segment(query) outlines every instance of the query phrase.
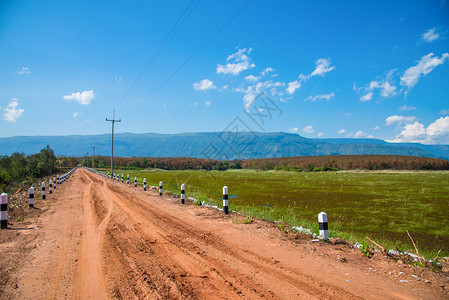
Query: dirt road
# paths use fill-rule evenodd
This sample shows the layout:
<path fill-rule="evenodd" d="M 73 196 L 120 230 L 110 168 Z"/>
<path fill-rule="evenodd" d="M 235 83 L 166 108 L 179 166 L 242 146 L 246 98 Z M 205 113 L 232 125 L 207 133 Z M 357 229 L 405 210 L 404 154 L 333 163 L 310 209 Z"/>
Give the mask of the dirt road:
<path fill-rule="evenodd" d="M 399 299 L 441 299 L 449 297 L 444 286 L 449 286 L 449 279 L 443 275 L 436 275 L 420 269 L 383 260 L 367 260 L 360 252 L 343 245 L 331 245 L 311 242 L 307 236 L 282 233 L 276 225 L 260 221 L 247 225 L 234 222 L 240 216 L 233 214 L 226 216 L 214 209 L 189 205 L 180 205 L 178 200 L 107 179 L 83 169 L 77 169 L 70 179 L 45 201 L 37 201 L 36 206 L 42 208 L 25 222 L 12 222 L 10 229 L 0 232 L 0 248 L 2 255 L 0 289 L 2 299 L 175 299 L 183 298 L 200 299 L 358 299 L 362 298 Z M 423 279 L 418 281 L 413 274 Z"/>

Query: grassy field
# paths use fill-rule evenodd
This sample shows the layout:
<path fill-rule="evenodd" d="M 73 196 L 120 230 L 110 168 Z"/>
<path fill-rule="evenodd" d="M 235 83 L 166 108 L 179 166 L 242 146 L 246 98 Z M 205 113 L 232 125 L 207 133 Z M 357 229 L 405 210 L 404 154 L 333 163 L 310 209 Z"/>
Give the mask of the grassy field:
<path fill-rule="evenodd" d="M 125 171 L 119 173 L 129 174 L 132 179 L 137 175 L 140 183 L 145 176 L 149 185 L 158 185 L 159 181 L 163 181 L 165 190 L 179 193 L 181 183 L 185 183 L 187 195 L 221 206 L 222 188 L 226 184 L 229 188 L 229 206 L 232 210 L 273 221 L 283 220 L 290 225 L 305 226 L 318 233 L 317 215 L 321 210 L 328 214 L 330 235 L 344 238 L 353 241 L 365 242 L 365 235 L 393 249 L 397 246 L 404 250 L 413 250 L 412 245 L 406 233 L 406 228 L 418 244 L 419 250 L 429 258 L 433 258 L 439 250 L 444 247 L 443 255 L 449 256 L 449 172 L 357 172 L 353 171 L 327 172 L 299 172 L 238 170 L 218 171 L 148 171 L 143 172 Z"/>

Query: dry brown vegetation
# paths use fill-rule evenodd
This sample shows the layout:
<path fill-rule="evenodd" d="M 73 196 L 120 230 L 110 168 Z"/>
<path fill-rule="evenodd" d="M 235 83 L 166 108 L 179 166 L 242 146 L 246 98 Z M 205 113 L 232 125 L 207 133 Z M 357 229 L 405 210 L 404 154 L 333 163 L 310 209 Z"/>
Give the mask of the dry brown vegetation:
<path fill-rule="evenodd" d="M 245 169 L 260 169 L 264 170 L 279 169 L 298 171 L 315 171 L 340 170 L 352 170 L 356 169 L 371 170 L 385 170 L 389 169 L 396 170 L 449 170 L 449 161 L 441 159 L 410 156 L 382 155 L 337 155 L 335 156 L 321 156 L 299 157 L 270 158 L 264 159 L 251 159 L 242 161 L 242 167 Z"/>

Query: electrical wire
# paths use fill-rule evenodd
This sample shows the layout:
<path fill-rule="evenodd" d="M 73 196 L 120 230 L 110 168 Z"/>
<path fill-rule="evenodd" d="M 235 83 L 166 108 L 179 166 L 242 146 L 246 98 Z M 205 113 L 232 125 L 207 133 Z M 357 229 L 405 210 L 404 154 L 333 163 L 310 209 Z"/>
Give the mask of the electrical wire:
<path fill-rule="evenodd" d="M 134 106 L 131 110 L 127 112 L 124 116 L 126 116 L 133 111 L 138 107 L 148 100 L 161 88 L 170 80 L 189 62 L 203 49 L 222 31 L 254 0 L 250 0 L 242 7 L 226 22 L 199 48 L 185 61 L 167 78 L 157 87 L 152 91 L 150 95 L 145 98 L 141 102 Z"/>
<path fill-rule="evenodd" d="M 175 32 L 175 29 L 195 0 L 191 0 L 190 2 L 176 22 L 171 28 L 157 49 L 153 54 L 143 69 L 128 89 L 124 94 L 114 109 L 117 109 L 119 105 L 123 103 L 123 102 L 137 83 L 145 74 L 150 68 L 174 36 L 179 30 L 187 19 L 191 14 L 198 4 L 200 0 L 198 0 L 196 4 L 179 26 Z"/>

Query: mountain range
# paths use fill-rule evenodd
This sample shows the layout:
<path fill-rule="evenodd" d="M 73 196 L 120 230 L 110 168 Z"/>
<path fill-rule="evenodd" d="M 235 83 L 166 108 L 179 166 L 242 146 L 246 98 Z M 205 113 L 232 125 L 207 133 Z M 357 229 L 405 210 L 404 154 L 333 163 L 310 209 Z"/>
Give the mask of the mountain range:
<path fill-rule="evenodd" d="M 377 139 L 309 139 L 296 134 L 277 132 L 272 133 L 252 132 L 202 132 L 198 133 L 163 134 L 151 133 L 117 133 L 114 137 L 114 156 L 129 157 L 185 157 L 208 158 L 224 160 L 251 158 L 293 157 L 298 156 L 343 155 L 379 154 L 388 155 L 406 155 L 449 159 L 449 145 L 425 145 L 417 143 L 390 143 Z M 48 145 L 54 150 L 56 155 L 83 156 L 87 154 L 92 155 L 92 146 L 96 147 L 95 155 L 110 156 L 111 134 L 100 134 L 98 135 L 39 136 L 21 136 L 0 138 L 0 155 L 9 155 L 15 152 L 22 152 L 26 154 L 36 153 Z"/>

